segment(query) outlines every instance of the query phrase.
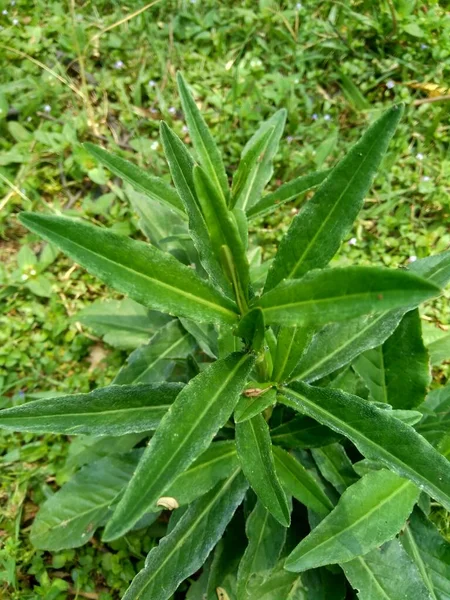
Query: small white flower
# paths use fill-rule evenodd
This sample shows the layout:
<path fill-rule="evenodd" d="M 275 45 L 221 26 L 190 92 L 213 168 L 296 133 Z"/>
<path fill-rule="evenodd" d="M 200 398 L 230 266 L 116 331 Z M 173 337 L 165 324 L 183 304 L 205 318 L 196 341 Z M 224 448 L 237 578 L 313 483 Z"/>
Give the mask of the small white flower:
<path fill-rule="evenodd" d="M 31 122 L 32 118 L 31 116 L 28 116 L 26 120 L 28 121 L 26 122 Z"/>
<path fill-rule="evenodd" d="M 303 7 L 301 3 L 299 2 L 297 2 L 295 7 L 297 11 L 300 11 Z"/>
<path fill-rule="evenodd" d="M 21 275 L 21 279 L 22 281 L 26 281 L 29 277 L 27 273 L 26 275 L 25 273 Z"/>
<path fill-rule="evenodd" d="M 416 261 L 417 260 L 417 256 L 413 255 L 412 255 L 408 258 L 408 262 L 412 263 Z"/>
<path fill-rule="evenodd" d="M 416 160 L 422 161 L 424 159 L 424 155 L 421 153 L 417 153 L 416 158 L 418 159 Z"/>
<path fill-rule="evenodd" d="M 423 176 L 422 179 L 422 181 L 427 182 L 431 180 L 432 179 L 428 176 Z"/>
<path fill-rule="evenodd" d="M 176 108 L 174 107 L 169 107 L 168 111 L 171 115 L 175 115 L 176 113 Z"/>
<path fill-rule="evenodd" d="M 395 86 L 395 82 L 392 80 L 388 80 L 386 83 L 386 87 L 389 89 L 393 89 Z"/>
<path fill-rule="evenodd" d="M 427 44 L 423 43 L 421 43 L 421 49 L 427 49 L 429 46 Z"/>
<path fill-rule="evenodd" d="M 13 26 L 14 25 L 18 25 L 19 24 L 19 20 L 16 18 L 15 17 L 12 21 Z"/>
<path fill-rule="evenodd" d="M 153 88 L 156 87 L 156 82 L 154 80 L 150 80 L 148 84 L 149 86 Z"/>
<path fill-rule="evenodd" d="M 32 268 L 31 270 L 30 268 L 29 274 L 32 276 L 36 275 L 36 270 Z"/>
<path fill-rule="evenodd" d="M 324 120 L 326 121 L 330 121 L 331 120 L 331 116 L 329 114 L 325 114 L 324 116 Z"/>
<path fill-rule="evenodd" d="M 124 64 L 122 60 L 117 60 L 114 64 L 114 68 L 117 69 L 122 69 L 124 66 Z"/>
<path fill-rule="evenodd" d="M 191 4 L 195 4 L 196 2 L 196 0 L 190 0 Z"/>
<path fill-rule="evenodd" d="M 318 117 L 317 113 L 313 113 L 311 118 L 313 119 L 311 120 L 315 120 L 314 121 L 318 119 Z"/>
<path fill-rule="evenodd" d="M 151 149 L 153 150 L 157 150 L 159 147 L 159 143 L 156 141 L 154 141 L 151 145 Z"/>
<path fill-rule="evenodd" d="M 51 112 L 51 106 L 49 104 L 45 104 L 43 108 L 44 112 L 49 113 Z"/>
<path fill-rule="evenodd" d="M 11 6 L 15 6 L 16 2 L 16 0 L 11 0 L 10 3 Z"/>
<path fill-rule="evenodd" d="M 357 239 L 356 237 L 352 237 L 348 242 L 349 245 L 354 246 L 357 244 Z"/>
<path fill-rule="evenodd" d="M 295 84 L 299 84 L 299 80 L 297 77 L 294 81 Z"/>
<path fill-rule="evenodd" d="M 151 106 L 150 111 L 152 114 L 156 114 L 158 112 L 156 108 L 152 107 Z"/>
<path fill-rule="evenodd" d="M 287 136 L 286 139 L 287 143 L 293 143 L 291 142 L 295 139 L 291 136 Z"/>
<path fill-rule="evenodd" d="M 183 125 L 182 130 L 183 133 L 188 133 L 189 129 L 186 125 Z"/>
<path fill-rule="evenodd" d="M 8 13 L 9 12 L 5 9 L 3 10 L 2 11 L 2 15 L 7 15 Z"/>

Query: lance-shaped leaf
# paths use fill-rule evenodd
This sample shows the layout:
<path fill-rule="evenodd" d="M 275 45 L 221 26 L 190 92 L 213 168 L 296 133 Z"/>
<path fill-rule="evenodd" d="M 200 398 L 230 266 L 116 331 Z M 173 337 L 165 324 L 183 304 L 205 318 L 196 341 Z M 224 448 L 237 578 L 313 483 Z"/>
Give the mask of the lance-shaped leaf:
<path fill-rule="evenodd" d="M 162 252 L 147 244 L 115 234 L 108 230 L 68 218 L 29 213 L 22 213 L 20 217 L 21 222 L 32 231 L 58 246 L 73 259 L 109 285 L 147 307 L 171 314 L 183 316 L 201 321 L 208 321 L 232 323 L 237 319 L 234 304 L 225 298 L 191 269 L 183 265 L 170 255 Z"/>
<path fill-rule="evenodd" d="M 274 447 L 273 452 L 276 470 L 281 481 L 285 489 L 303 504 L 321 516 L 326 516 L 333 507 L 332 502 L 324 492 L 313 476 L 307 471 L 303 465 L 290 454 L 284 450 L 278 447 Z"/>
<path fill-rule="evenodd" d="M 341 439 L 342 435 L 329 428 L 322 425 L 315 420 L 304 416 L 298 416 L 293 419 L 271 430 L 271 438 L 273 443 L 289 449 L 302 448 L 314 448 L 324 446 L 335 442 Z"/>
<path fill-rule="evenodd" d="M 411 409 L 422 403 L 425 397 L 427 388 L 430 382 L 430 371 L 428 361 L 428 354 L 422 340 L 420 318 L 418 309 L 406 313 L 393 335 L 389 337 L 383 345 L 363 353 L 354 363 L 354 367 L 369 388 L 372 400 L 379 402 L 385 402 L 397 409 Z"/>
<path fill-rule="evenodd" d="M 290 519 L 290 509 L 287 499 L 276 474 L 270 438 L 269 429 L 262 415 L 257 415 L 251 419 L 236 423 L 236 443 L 240 462 L 244 473 L 261 502 L 278 521 L 285 527 L 289 525 Z"/>
<path fill-rule="evenodd" d="M 262 412 L 267 408 L 275 405 L 276 401 L 276 389 L 270 388 L 262 389 L 257 387 L 246 391 L 251 395 L 242 395 L 235 410 L 234 417 L 237 423 L 250 419 Z"/>
<path fill-rule="evenodd" d="M 314 327 L 303 326 L 305 327 L 281 327 L 278 333 L 277 340 L 277 344 L 272 377 L 273 380 L 279 382 L 287 380 L 299 361 L 302 355 L 311 342 L 314 332 Z"/>
<path fill-rule="evenodd" d="M 200 324 L 191 320 L 180 318 L 181 323 L 186 331 L 188 331 L 195 340 L 202 351 L 209 357 L 214 359 L 218 357 L 218 333 L 212 324 Z"/>
<path fill-rule="evenodd" d="M 170 320 L 168 316 L 155 311 L 151 311 L 139 304 L 128 298 L 117 301 L 96 301 L 84 308 L 76 314 L 75 320 L 93 329 L 98 335 L 102 335 L 105 342 L 115 347 L 127 349 L 134 349 L 147 342 L 156 331 Z"/>
<path fill-rule="evenodd" d="M 260 352 L 263 346 L 265 338 L 265 329 L 264 316 L 262 311 L 260 308 L 256 307 L 247 312 L 241 319 L 238 326 L 235 331 L 235 335 L 243 339 L 246 345 L 253 348 L 254 352 Z"/>
<path fill-rule="evenodd" d="M 225 293 L 232 294 L 231 286 L 225 277 L 211 246 L 208 230 L 196 195 L 193 177 L 194 160 L 183 143 L 165 122 L 161 122 L 161 138 L 173 181 L 185 208 L 189 223 L 189 230 L 203 266 L 209 275 L 221 288 Z"/>
<path fill-rule="evenodd" d="M 200 453 L 206 449 L 219 429 L 224 425 L 234 409 L 254 362 L 254 358 L 247 354 L 235 353 L 224 359 L 220 359 L 194 378 L 181 392 L 153 436 L 135 473 L 125 493 L 105 531 L 105 539 L 109 540 L 119 537 L 131 527 L 144 513 L 150 507 L 154 506 L 163 493 L 176 477 L 187 468 Z"/>
<path fill-rule="evenodd" d="M 241 157 L 241 161 L 247 161 L 253 164 L 253 168 L 244 185 L 240 186 L 239 193 L 235 195 L 233 200 L 236 207 L 246 211 L 254 205 L 260 198 L 263 190 L 265 186 L 271 178 L 273 173 L 273 159 L 278 149 L 281 136 L 283 132 L 286 120 L 286 110 L 281 109 L 261 125 L 260 127 L 245 146 Z M 257 148 L 256 154 L 260 159 L 252 162 L 252 157 L 255 153 L 255 148 Z M 270 132 L 267 141 L 264 139 L 268 132 Z M 262 148 L 260 142 L 264 140 Z"/>
<path fill-rule="evenodd" d="M 297 546 L 286 560 L 285 568 L 290 571 L 299 572 L 325 565 L 347 562 L 358 556 L 363 555 L 391 539 L 398 533 L 405 523 L 419 497 L 420 491 L 413 483 L 389 471 L 383 470 L 370 472 L 346 490 L 342 495 L 336 507 Z"/>
<path fill-rule="evenodd" d="M 134 451 L 119 457 L 106 457 L 92 463 L 82 469 L 56 493 L 46 501 L 40 509 L 31 529 L 31 541 L 35 548 L 56 551 L 67 548 L 74 548 L 83 545 L 91 538 L 98 526 L 102 525 L 109 512 L 109 508 L 128 483 L 138 462 L 141 452 Z"/>
<path fill-rule="evenodd" d="M 198 570 L 222 535 L 237 508 L 242 501 L 248 484 L 238 468 L 229 478 L 220 483 L 205 496 L 189 507 L 170 534 L 163 538 L 159 543 L 147 556 L 144 567 L 134 579 L 122 600 L 166 600 L 171 597 L 181 582 Z"/>
<path fill-rule="evenodd" d="M 103 165 L 114 174 L 131 185 L 134 189 L 144 194 L 153 200 L 161 202 L 177 212 L 184 219 L 186 219 L 184 208 L 177 191 L 163 180 L 159 178 L 149 175 L 146 171 L 130 162 L 118 156 L 112 154 L 100 147 L 88 142 L 83 145 L 86 150 Z"/>
<path fill-rule="evenodd" d="M 415 427 L 419 432 L 436 447 L 450 432 L 450 383 L 445 386 L 434 390 L 429 393 L 424 403 L 420 408 L 424 415 L 422 421 Z"/>
<path fill-rule="evenodd" d="M 279 523 L 262 504 L 259 500 L 247 520 L 246 527 L 246 532 L 248 539 L 248 545 L 239 565 L 237 577 L 237 597 L 242 600 L 246 600 L 253 589 L 265 580 L 278 560 L 286 538 L 286 528 Z"/>
<path fill-rule="evenodd" d="M 413 304 L 405 308 L 386 312 L 375 316 L 371 315 L 348 320 L 347 322 L 329 324 L 316 334 L 307 350 L 292 374 L 290 379 L 300 379 L 310 382 L 321 378 L 349 363 L 364 351 L 375 347 L 383 343 L 394 331 L 407 311 L 414 309 L 417 305 Z M 437 255 L 418 260 L 410 265 L 409 270 L 425 278 L 442 288 L 450 281 L 450 250 Z"/>
<path fill-rule="evenodd" d="M 430 595 L 423 582 L 416 566 L 410 559 L 405 551 L 397 540 L 392 540 L 378 549 L 373 550 L 364 556 L 359 557 L 342 565 L 344 572 L 352 587 L 358 591 L 358 600 L 397 600 L 404 598 L 410 600 L 430 600 Z"/>
<path fill-rule="evenodd" d="M 195 188 L 197 195 L 207 227 L 213 249 L 218 260 L 220 260 L 221 253 L 220 248 L 225 245 L 229 247 L 233 261 L 242 290 L 246 299 L 248 298 L 249 273 L 249 267 L 244 246 L 233 213 L 229 211 L 225 200 L 219 195 L 217 190 L 212 184 L 208 176 L 199 166 L 195 166 L 193 172 L 193 176 Z"/>
<path fill-rule="evenodd" d="M 299 280 L 292 280 L 281 283 L 275 288 L 261 297 L 259 304 L 263 310 L 266 323 L 290 326 L 312 323 L 316 326 L 332 322 L 343 321 L 368 313 L 379 312 L 404 306 L 415 302 L 419 303 L 438 294 L 440 289 L 432 283 L 405 271 L 373 267 L 345 267 L 331 269 L 315 270 Z"/>
<path fill-rule="evenodd" d="M 326 266 L 338 249 L 340 244 L 350 229 L 363 203 L 364 198 L 367 193 L 403 111 L 400 107 L 394 106 L 380 117 L 365 133 L 324 181 L 312 199 L 307 202 L 293 221 L 287 233 L 282 240 L 277 255 L 267 278 L 266 290 L 270 290 L 283 280 L 299 278 L 310 270 Z"/>
<path fill-rule="evenodd" d="M 165 381 L 172 371 L 175 365 L 175 360 L 184 359 L 193 351 L 195 344 L 191 335 L 182 328 L 178 320 L 172 320 L 163 327 L 153 336 L 148 344 L 137 349 L 128 357 L 127 362 L 121 369 L 114 380 L 114 384 L 121 385 L 128 384 L 149 383 Z"/>
<path fill-rule="evenodd" d="M 331 172 L 332 169 L 301 176 L 280 186 L 277 190 L 264 196 L 261 200 L 252 206 L 247 212 L 247 216 L 248 220 L 266 216 L 278 209 L 278 207 L 297 198 L 301 194 L 313 188 L 322 183 Z"/>
<path fill-rule="evenodd" d="M 417 507 L 409 519 L 408 524 L 399 538 L 402 545 L 411 559 L 415 563 L 430 594 L 432 600 L 447 600 L 450 596 L 450 544 L 441 536 L 436 528 Z"/>
<path fill-rule="evenodd" d="M 162 419 L 184 386 L 170 382 L 161 384 L 112 386 L 97 389 L 92 392 L 38 400 L 0 411 L 0 427 L 13 430 L 72 435 L 82 434 L 95 435 L 122 435 L 156 429 Z"/>
<path fill-rule="evenodd" d="M 350 461 L 341 444 L 336 443 L 311 450 L 311 452 L 319 470 L 325 479 L 341 494 L 358 479 Z"/>
<path fill-rule="evenodd" d="M 183 109 L 191 138 L 193 144 L 201 165 L 205 170 L 213 182 L 217 191 L 221 196 L 226 203 L 229 194 L 227 178 L 221 155 L 201 114 L 180 72 L 177 72 L 177 79 L 178 87 Z"/>
<path fill-rule="evenodd" d="M 378 461 L 401 476 L 409 478 L 424 491 L 450 509 L 450 462 L 442 456 L 420 435 L 412 428 L 390 414 L 390 411 L 377 408 L 371 403 L 350 394 L 328 388 L 320 388 L 297 382 L 292 384 L 289 388 L 282 388 L 286 397 L 282 400 L 288 405 L 312 417 L 349 438 L 366 458 Z"/>

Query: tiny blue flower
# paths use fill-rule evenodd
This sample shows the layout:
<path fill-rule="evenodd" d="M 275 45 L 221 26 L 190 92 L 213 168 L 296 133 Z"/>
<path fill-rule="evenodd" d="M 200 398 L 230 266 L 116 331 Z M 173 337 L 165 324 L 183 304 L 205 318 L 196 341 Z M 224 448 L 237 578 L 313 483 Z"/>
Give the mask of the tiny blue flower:
<path fill-rule="evenodd" d="M 287 136 L 286 139 L 287 142 L 290 143 L 295 139 L 291 136 Z"/>
<path fill-rule="evenodd" d="M 299 2 L 297 2 L 295 7 L 297 11 L 300 11 L 303 7 L 301 3 Z"/>
<path fill-rule="evenodd" d="M 114 68 L 117 69 L 122 69 L 124 66 L 124 64 L 122 60 L 117 60 L 114 64 Z"/>
<path fill-rule="evenodd" d="M 386 83 L 386 87 L 389 89 L 393 89 L 395 85 L 395 82 L 392 80 L 388 80 Z"/>
<path fill-rule="evenodd" d="M 45 104 L 43 108 L 44 112 L 49 113 L 51 112 L 51 106 L 49 104 Z"/>
<path fill-rule="evenodd" d="M 176 108 L 174 107 L 169 107 L 168 112 L 172 115 L 176 114 Z"/>
<path fill-rule="evenodd" d="M 421 43 L 421 49 L 427 49 L 429 46 L 427 44 L 423 43 Z"/>
<path fill-rule="evenodd" d="M 188 133 L 189 130 L 187 126 L 185 125 L 183 125 L 182 129 L 183 133 Z"/>
<path fill-rule="evenodd" d="M 357 244 L 357 239 L 356 237 L 352 237 L 348 242 L 349 245 L 354 246 Z"/>
<path fill-rule="evenodd" d="M 423 154 L 419 152 L 416 156 L 417 160 L 422 161 L 424 159 L 424 155 Z"/>
<path fill-rule="evenodd" d="M 331 120 L 331 116 L 329 114 L 325 114 L 324 116 L 324 120 L 326 121 L 330 121 Z"/>
<path fill-rule="evenodd" d="M 149 86 L 153 88 L 156 87 L 156 82 L 154 80 L 150 80 L 148 84 Z"/>
<path fill-rule="evenodd" d="M 156 108 L 152 107 L 151 106 L 150 111 L 152 114 L 156 114 L 158 112 Z"/>
<path fill-rule="evenodd" d="M 318 119 L 318 117 L 317 113 L 313 113 L 311 118 L 313 119 L 311 120 L 315 120 L 314 121 Z"/>

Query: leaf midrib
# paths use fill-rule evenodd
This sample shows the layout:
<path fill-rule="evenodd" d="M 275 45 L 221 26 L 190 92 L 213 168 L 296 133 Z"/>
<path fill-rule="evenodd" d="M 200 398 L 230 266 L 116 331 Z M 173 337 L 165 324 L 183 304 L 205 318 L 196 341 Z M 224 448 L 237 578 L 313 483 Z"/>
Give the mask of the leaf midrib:
<path fill-rule="evenodd" d="M 331 414 L 310 401 L 299 394 L 288 388 L 284 388 L 284 390 L 291 394 L 300 398 L 302 402 L 313 408 L 313 411 L 325 413 L 328 417 L 328 419 L 334 423 L 339 423 L 334 425 L 337 431 L 341 434 L 346 428 L 355 434 L 356 439 L 360 438 L 366 441 L 368 445 L 379 450 L 378 455 L 384 457 L 385 461 L 388 456 L 387 464 L 392 466 L 392 463 L 399 465 L 408 473 L 412 473 L 416 476 L 419 475 L 419 478 L 426 481 L 432 490 L 438 491 L 437 497 L 441 497 L 441 493 L 434 483 L 430 482 L 428 478 L 418 473 L 406 464 L 400 459 L 394 455 L 388 452 L 381 446 L 377 445 L 374 441 L 367 437 L 359 431 L 350 426 L 346 421 L 344 424 L 344 428 L 338 424 L 344 423 Z M 442 494 L 447 495 L 443 491 Z M 394 461 L 391 460 L 393 457 Z"/>
<path fill-rule="evenodd" d="M 433 583 L 431 579 L 428 575 L 427 569 L 425 565 L 419 550 L 415 539 L 410 529 L 409 525 L 405 528 L 404 535 L 410 542 L 415 561 L 418 567 L 420 573 L 425 584 L 433 599 L 434 600 L 438 600 L 436 595 L 435 595 Z"/>
<path fill-rule="evenodd" d="M 315 546 L 305 553 L 301 554 L 300 560 L 302 560 L 309 555 L 307 554 L 315 553 L 320 547 L 333 542 L 345 533 L 352 530 L 376 512 L 393 499 L 406 488 L 414 485 L 411 481 L 407 480 L 400 485 L 396 490 L 358 518 L 349 525 L 341 530 L 336 534 L 315 545 Z M 316 566 L 322 566 L 329 563 L 327 562 L 322 562 Z M 331 512 L 327 519 L 333 514 Z M 349 561 L 353 559 L 352 558 L 347 560 Z M 341 561 L 342 562 L 348 562 L 346 561 Z"/>

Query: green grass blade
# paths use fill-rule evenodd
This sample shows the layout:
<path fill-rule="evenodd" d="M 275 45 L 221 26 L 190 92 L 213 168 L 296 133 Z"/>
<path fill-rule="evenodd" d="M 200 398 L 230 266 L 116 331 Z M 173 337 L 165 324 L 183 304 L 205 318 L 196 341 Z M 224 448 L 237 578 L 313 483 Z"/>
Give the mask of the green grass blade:
<path fill-rule="evenodd" d="M 30 213 L 21 213 L 20 220 L 28 228 L 59 247 L 74 260 L 109 285 L 147 307 L 171 314 L 183 316 L 201 321 L 209 321 L 231 323 L 237 320 L 234 304 L 225 298 L 209 284 L 201 279 L 192 269 L 183 265 L 170 255 L 162 252 L 149 245 L 73 219 Z"/>
<path fill-rule="evenodd" d="M 151 176 L 141 168 L 126 160 L 118 156 L 112 154 L 100 147 L 88 142 L 82 145 L 89 153 L 110 171 L 117 176 L 131 185 L 135 190 L 144 194 L 153 200 L 159 201 L 177 212 L 183 219 L 187 218 L 183 205 L 177 191 L 163 180 L 159 178 Z"/>
<path fill-rule="evenodd" d="M 240 470 L 236 469 L 229 478 L 220 483 L 205 496 L 189 507 L 175 527 L 147 556 L 144 567 L 133 580 L 122 600 L 166 600 L 171 597 L 181 582 L 194 573 L 201 567 L 214 546 L 219 540 L 237 508 L 242 501 L 247 488 L 247 483 Z"/>
<path fill-rule="evenodd" d="M 395 130 L 403 111 L 400 107 L 394 106 L 389 110 L 369 128 L 358 143 L 348 152 L 346 156 L 333 170 L 323 183 L 312 199 L 305 204 L 300 212 L 294 219 L 287 233 L 281 241 L 279 249 L 267 278 L 266 289 L 270 290 L 283 280 L 299 278 L 311 269 L 324 267 L 337 251 L 341 242 L 350 229 L 360 209 L 391 138 Z"/>
<path fill-rule="evenodd" d="M 189 382 L 178 396 L 170 411 L 165 415 L 146 450 L 137 470 L 105 531 L 105 539 L 110 540 L 121 536 L 150 508 L 155 505 L 165 490 L 177 476 L 187 468 L 200 453 L 206 449 L 219 429 L 224 425 L 234 409 L 254 362 L 254 358 L 247 354 L 236 353 L 214 363 Z"/>
<path fill-rule="evenodd" d="M 404 525 L 418 499 L 420 491 L 414 484 L 389 471 L 383 469 L 368 473 L 344 492 L 335 508 L 297 546 L 286 559 L 285 568 L 290 571 L 300 572 L 326 565 L 347 562 L 370 551 L 393 538 Z"/>
<path fill-rule="evenodd" d="M 442 456 L 420 435 L 412 428 L 389 414 L 389 411 L 377 408 L 372 404 L 358 397 L 335 389 L 313 387 L 303 383 L 294 383 L 288 388 L 283 388 L 284 397 L 283 402 L 292 408 L 304 413 L 345 436 L 352 441 L 366 458 L 378 461 L 402 477 L 408 478 L 449 510 L 450 506 L 450 462 Z"/>
<path fill-rule="evenodd" d="M 240 462 L 244 473 L 261 502 L 269 511 L 283 526 L 288 527 L 290 520 L 290 509 L 287 499 L 276 474 L 268 426 L 261 414 L 250 419 L 236 424 L 236 443 Z"/>
<path fill-rule="evenodd" d="M 201 164 L 213 182 L 217 192 L 226 204 L 229 194 L 228 181 L 221 155 L 201 114 L 180 72 L 177 72 L 177 79 L 178 87 L 183 109 L 191 138 L 198 157 Z"/>
<path fill-rule="evenodd" d="M 136 385 L 113 385 L 95 390 L 89 393 L 71 395 L 32 401 L 20 406 L 0 411 L 0 427 L 11 430 L 72 435 L 84 434 L 91 435 L 122 435 L 152 430 L 157 428 L 160 422 L 183 388 L 183 384 L 164 383 L 160 384 Z"/>
<path fill-rule="evenodd" d="M 276 288 L 264 294 L 259 300 L 259 304 L 263 310 L 266 323 L 290 326 L 305 324 L 313 324 L 317 326 L 332 322 L 343 321 L 365 314 L 385 311 L 428 299 L 438 294 L 440 289 L 432 283 L 405 271 L 375 267 L 344 267 L 331 269 L 315 270 L 299 280 L 292 280 L 280 283 Z"/>

